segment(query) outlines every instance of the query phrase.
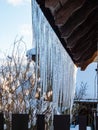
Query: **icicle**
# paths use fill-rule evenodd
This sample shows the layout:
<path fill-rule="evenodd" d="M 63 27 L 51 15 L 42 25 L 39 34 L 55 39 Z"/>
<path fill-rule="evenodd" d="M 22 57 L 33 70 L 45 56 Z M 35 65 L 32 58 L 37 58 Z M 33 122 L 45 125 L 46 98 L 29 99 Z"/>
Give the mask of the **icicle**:
<path fill-rule="evenodd" d="M 53 93 L 53 104 L 57 111 L 60 107 L 60 111 L 58 112 L 61 112 L 67 108 L 71 108 L 72 106 L 74 96 L 75 86 L 75 79 L 76 73 L 75 75 L 76 69 L 76 68 L 73 62 L 68 54 L 61 44 L 59 40 L 54 32 L 46 19 L 40 9 L 35 0 L 32 0 L 32 11 L 33 31 L 34 35 L 33 33 L 34 39 L 33 37 L 36 47 L 36 87 L 38 87 L 38 78 L 40 77 L 41 96 L 43 96 L 45 92 L 46 93 L 52 89 Z"/>

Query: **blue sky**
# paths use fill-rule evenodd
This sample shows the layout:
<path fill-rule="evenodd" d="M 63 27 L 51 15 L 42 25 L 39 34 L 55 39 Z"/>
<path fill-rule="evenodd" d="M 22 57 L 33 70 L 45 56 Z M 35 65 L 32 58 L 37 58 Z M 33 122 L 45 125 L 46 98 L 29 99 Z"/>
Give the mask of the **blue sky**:
<path fill-rule="evenodd" d="M 16 35 L 19 39 L 22 35 L 24 40 L 27 46 L 27 49 L 31 49 L 32 47 L 32 22 L 31 9 L 31 5 L 30 0 L 0 0 L 0 52 L 6 52 L 6 50 L 9 50 L 11 45 L 12 45 L 16 37 Z M 89 99 L 90 95 L 92 97 L 94 97 L 94 83 L 95 79 L 96 71 L 95 72 L 96 65 L 94 62 L 87 67 L 85 71 L 80 71 L 82 70 L 78 69 L 77 76 L 77 86 L 80 86 L 80 83 L 83 81 L 85 84 L 87 81 L 88 87 L 87 93 Z"/>
<path fill-rule="evenodd" d="M 16 37 L 19 38 L 22 36 L 23 36 L 23 40 L 24 40 L 26 44 L 28 49 L 31 49 L 32 45 L 32 22 L 31 17 L 32 19 L 31 12 L 31 5 L 30 0 L 0 0 L 0 51 L 4 51 L 8 50 L 9 47 L 10 49 L 11 43 L 12 45 Z"/>

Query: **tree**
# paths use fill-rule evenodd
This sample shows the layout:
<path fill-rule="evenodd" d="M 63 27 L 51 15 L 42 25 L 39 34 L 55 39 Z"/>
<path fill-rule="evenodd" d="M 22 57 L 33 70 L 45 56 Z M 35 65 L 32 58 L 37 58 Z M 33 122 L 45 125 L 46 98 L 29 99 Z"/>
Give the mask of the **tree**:
<path fill-rule="evenodd" d="M 77 86 L 76 88 L 75 95 L 75 100 L 80 100 L 84 98 L 85 95 L 86 97 L 87 86 L 88 88 L 87 83 L 85 83 L 81 82 L 79 90 Z"/>
<path fill-rule="evenodd" d="M 88 87 L 87 83 L 85 83 L 81 82 L 79 90 L 76 86 L 75 96 L 74 100 L 75 98 L 75 102 L 76 101 L 82 100 L 86 95 L 87 87 Z M 77 124 L 78 120 L 78 115 L 79 117 L 80 110 L 83 110 L 85 113 L 86 109 L 85 110 L 86 106 L 85 108 L 82 104 L 82 106 L 78 103 L 77 102 L 73 104 L 72 114 L 72 116 L 73 114 L 72 123 Z"/>
<path fill-rule="evenodd" d="M 35 67 L 35 62 L 30 59 L 31 57 L 32 59 L 32 55 L 30 50 L 30 54 L 27 58 L 26 55 L 27 53 L 26 46 L 21 37 L 19 40 L 15 40 L 11 50 L 9 54 L 5 54 L 4 57 L 2 64 L 0 66 L 0 112 L 3 112 L 7 126 L 8 130 L 9 130 L 10 124 L 10 114 L 13 113 L 27 113 L 30 115 L 31 127 L 35 128 L 36 122 L 36 115 L 38 114 L 42 114 L 46 115 L 45 118 L 46 122 L 49 122 L 50 116 L 51 118 L 52 108 L 51 100 L 52 96 L 52 91 L 50 91 L 41 96 L 40 97 L 40 83 L 38 79 L 36 81 L 35 76 L 36 76 Z M 36 84 L 39 84 L 36 88 L 35 82 L 39 82 Z"/>
<path fill-rule="evenodd" d="M 26 59 L 26 46 L 22 38 L 18 39 L 20 40 L 15 40 L 13 45 L 11 49 L 9 54 L 4 54 L 4 58 L 3 61 L 0 66 L 0 112 L 3 112 L 6 121 L 10 121 L 10 118 L 9 113 L 27 113 L 30 106 L 29 103 L 31 97 L 30 96 L 33 91 L 35 82 L 34 64 L 32 60 L 32 63 L 31 61 Z"/>

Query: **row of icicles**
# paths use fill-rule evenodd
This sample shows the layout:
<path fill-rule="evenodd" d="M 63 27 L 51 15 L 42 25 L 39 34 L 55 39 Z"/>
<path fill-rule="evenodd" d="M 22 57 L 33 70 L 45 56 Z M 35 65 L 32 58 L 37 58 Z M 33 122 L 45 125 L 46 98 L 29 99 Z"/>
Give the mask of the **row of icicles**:
<path fill-rule="evenodd" d="M 76 67 L 68 54 L 61 44 L 59 40 L 49 24 L 39 7 L 35 0 L 32 0 L 32 13 L 33 31 L 33 42 L 36 46 L 36 88 L 40 88 L 40 95 L 42 95 L 42 96 L 46 93 L 53 92 L 51 93 L 52 97 L 52 100 L 54 108 L 55 109 L 60 112 L 72 107 L 74 96 L 75 91 L 76 75 Z"/>

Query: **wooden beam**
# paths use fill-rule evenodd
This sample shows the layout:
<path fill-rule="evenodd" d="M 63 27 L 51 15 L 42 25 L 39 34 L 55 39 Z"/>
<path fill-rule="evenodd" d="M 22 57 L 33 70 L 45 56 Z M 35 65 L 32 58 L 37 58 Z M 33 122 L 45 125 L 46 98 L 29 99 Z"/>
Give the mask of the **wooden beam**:
<path fill-rule="evenodd" d="M 60 1 L 62 5 L 62 6 L 69 0 L 60 0 Z"/>
<path fill-rule="evenodd" d="M 91 58 L 93 54 L 97 49 L 97 43 L 98 39 L 97 34 L 97 25 L 98 25 L 96 22 L 95 26 L 93 26 L 91 30 L 85 35 L 80 39 L 79 40 L 77 44 L 76 42 L 76 44 L 73 49 L 72 47 L 70 50 L 74 60 L 74 62 L 76 65 L 77 66 L 81 66 L 82 68 L 83 64 L 91 63 L 90 62 L 92 61 L 90 60 L 89 62 L 85 63 L 87 60 Z M 84 66 L 83 68 L 85 68 Z"/>
<path fill-rule="evenodd" d="M 74 12 L 80 8 L 83 4 L 85 0 L 78 0 L 72 1 L 74 0 L 68 0 L 61 9 L 57 11 L 56 15 L 54 16 L 55 20 L 55 24 L 58 26 L 60 26 L 64 25 L 64 24 L 72 14 Z"/>
<path fill-rule="evenodd" d="M 84 43 L 83 45 L 85 46 L 81 47 L 81 44 L 79 50 L 81 51 L 77 51 L 77 52 L 73 54 L 73 56 L 76 62 L 77 61 L 81 60 L 88 55 L 88 51 L 90 54 L 91 52 L 91 48 L 92 48 L 97 45 L 94 45 L 94 41 L 93 43 L 94 40 L 90 40 L 92 41 L 88 40 L 85 45 Z M 96 49 L 97 49 L 98 48 L 96 48 Z M 89 51 L 90 49 L 90 52 Z"/>
<path fill-rule="evenodd" d="M 4 125 L 5 121 L 4 123 L 4 117 L 3 113 L 0 113 L 0 130 L 4 130 Z"/>
<path fill-rule="evenodd" d="M 67 130 L 70 130 L 70 115 L 54 115 L 53 126 L 54 124 L 54 130 L 62 130 L 60 129 L 65 130 L 63 129 Z"/>
<path fill-rule="evenodd" d="M 87 60 L 91 58 L 93 54 L 97 51 L 97 43 L 95 42 L 94 41 L 90 49 L 85 52 L 84 53 L 78 60 L 76 60 L 77 63 L 82 64 L 86 62 Z M 94 44 L 94 45 L 93 46 L 93 44 Z"/>
<path fill-rule="evenodd" d="M 96 2 L 92 2 L 91 0 L 91 2 L 88 0 L 87 0 L 81 8 L 73 13 L 73 15 L 68 19 L 64 25 L 65 26 L 62 26 L 60 27 L 61 37 L 68 37 L 72 31 L 85 21 L 87 18 L 91 13 L 92 12 L 96 9 L 94 8 L 98 8 L 98 1 Z"/>
<path fill-rule="evenodd" d="M 79 115 L 79 130 L 86 130 L 87 122 L 87 115 Z"/>
<path fill-rule="evenodd" d="M 45 7 L 48 8 L 54 8 L 59 2 L 59 0 L 45 0 Z"/>
<path fill-rule="evenodd" d="M 70 48 L 70 49 L 72 53 L 73 54 L 80 51 L 81 49 L 83 52 L 84 48 L 83 50 L 84 46 L 86 49 L 88 46 L 88 41 L 92 41 L 92 40 L 97 38 L 96 35 L 97 29 L 93 30 L 95 29 L 92 29 L 96 27 L 96 23 L 94 27 L 93 25 L 93 27 L 87 34 L 80 38 L 77 42 L 73 43 L 73 44 Z"/>
<path fill-rule="evenodd" d="M 37 115 L 37 130 L 45 130 L 45 115 Z"/>
<path fill-rule="evenodd" d="M 85 70 L 88 65 L 93 62 L 98 53 L 98 51 L 95 51 L 93 55 L 86 61 L 78 64 L 77 63 L 75 64 L 79 67 L 81 67 L 81 70 Z"/>
<path fill-rule="evenodd" d="M 93 14 L 90 14 L 86 21 L 72 32 L 71 34 L 67 39 L 67 46 L 70 46 L 68 47 L 72 46 L 73 43 L 78 41 L 78 40 L 89 32 L 89 30 L 92 30 L 90 29 L 94 30 L 96 28 L 97 28 L 98 22 L 98 14 L 97 16 L 98 7 L 95 12 L 94 10 L 92 13 Z M 94 28 L 92 27 L 95 26 L 95 25 L 97 26 Z"/>

